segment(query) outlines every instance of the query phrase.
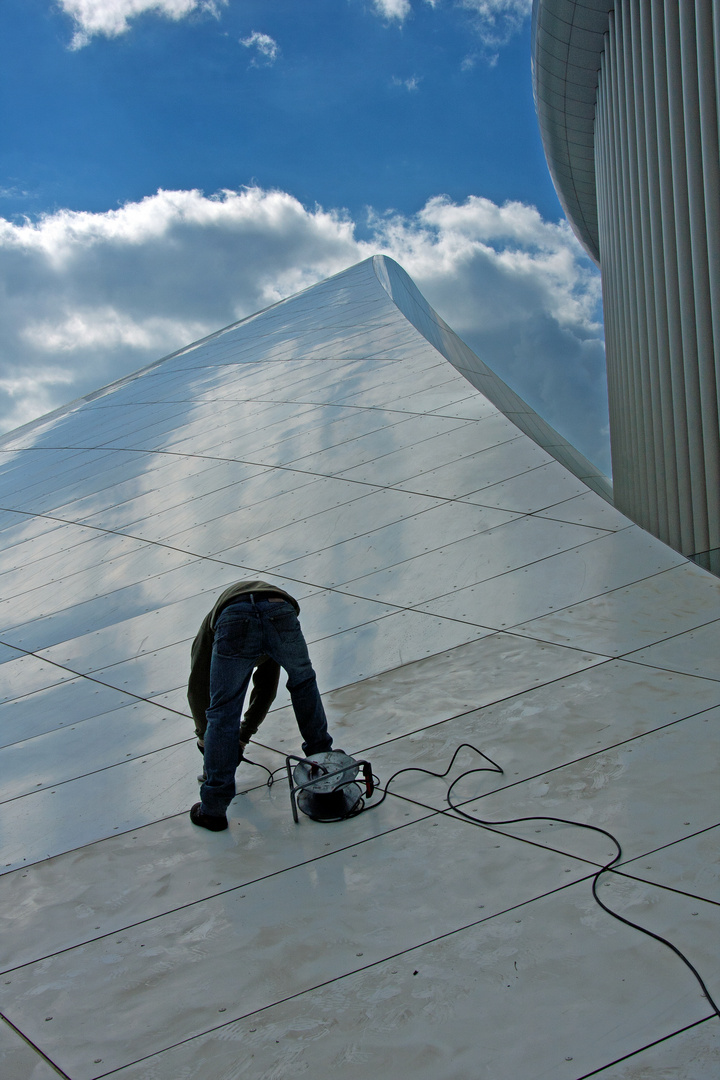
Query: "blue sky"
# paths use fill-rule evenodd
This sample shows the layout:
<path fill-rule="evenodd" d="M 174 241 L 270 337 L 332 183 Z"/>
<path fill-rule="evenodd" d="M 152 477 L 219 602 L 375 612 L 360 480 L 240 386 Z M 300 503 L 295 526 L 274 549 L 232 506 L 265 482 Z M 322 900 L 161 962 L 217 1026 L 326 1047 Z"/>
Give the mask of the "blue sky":
<path fill-rule="evenodd" d="M 443 193 L 458 201 L 478 192 L 494 200 L 516 199 L 537 204 L 545 216 L 558 216 L 559 208 L 546 168 L 531 99 L 528 20 L 501 50 L 485 48 L 470 12 L 451 3 L 435 6 L 417 1 L 405 21 L 383 19 L 368 0 L 234 0 L 213 17 L 205 11 L 176 21 L 148 12 L 131 21 L 128 32 L 112 38 L 99 35 L 84 47 L 70 51 L 74 21 L 47 0 L 3 0 L 2 69 L 5 139 L 4 186 L 28 194 L 3 199 L 4 213 L 38 212 L 59 206 L 100 211 L 158 190 L 197 187 L 207 192 L 252 183 L 288 191 L 305 203 L 345 207 L 358 219 L 367 205 L 412 213 L 421 208 L 428 196 Z M 241 45 L 256 33 L 275 41 L 275 59 L 257 45 Z"/>
<path fill-rule="evenodd" d="M 7 429 L 381 249 L 399 260 L 443 317 L 527 400 L 607 472 L 609 466 L 598 274 L 566 226 L 545 165 L 531 98 L 529 0 L 103 0 L 3 0 L 0 67 L 3 137 L 0 165 L 0 334 L 0 427 Z"/>

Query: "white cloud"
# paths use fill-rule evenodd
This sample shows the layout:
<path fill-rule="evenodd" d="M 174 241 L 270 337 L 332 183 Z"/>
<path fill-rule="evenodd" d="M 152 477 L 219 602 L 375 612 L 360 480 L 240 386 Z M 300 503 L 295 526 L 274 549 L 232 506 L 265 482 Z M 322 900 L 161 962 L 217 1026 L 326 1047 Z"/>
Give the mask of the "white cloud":
<path fill-rule="evenodd" d="M 240 39 L 240 43 L 244 46 L 255 50 L 255 56 L 252 62 L 256 66 L 260 64 L 270 65 L 275 62 L 279 51 L 277 43 L 273 38 L 264 33 L 254 31 L 246 38 Z"/>
<path fill-rule="evenodd" d="M 496 62 L 499 48 L 506 44 L 515 33 L 519 31 L 525 21 L 531 14 L 533 0 L 445 0 L 446 4 L 465 10 L 470 13 L 474 29 L 486 59 L 492 63 Z M 410 0 L 373 0 L 375 12 L 389 22 L 393 21 L 402 23 L 411 15 L 413 8 Z M 463 60 L 463 68 L 467 69 L 473 65 L 475 59 L 472 55 Z M 433 8 L 440 7 L 441 0 L 423 0 Z"/>
<path fill-rule="evenodd" d="M 391 81 L 393 86 L 401 87 L 405 88 L 408 92 L 413 92 L 417 91 L 422 77 L 414 76 L 405 79 L 401 79 L 394 76 Z"/>
<path fill-rule="evenodd" d="M 410 0 L 373 0 L 373 5 L 376 13 L 388 21 L 395 20 L 401 23 L 412 13 L 412 6 Z M 440 4 L 441 0 L 424 0 L 424 3 L 434 8 Z"/>
<path fill-rule="evenodd" d="M 411 5 L 409 0 L 374 0 L 374 9 L 384 18 L 390 20 L 395 20 L 402 22 L 411 12 Z"/>
<path fill-rule="evenodd" d="M 17 186 L 10 186 L 4 187 L 0 187 L 0 198 L 7 199 L 28 198 L 30 194 L 28 191 L 24 190 Z"/>
<path fill-rule="evenodd" d="M 217 14 L 219 7 L 227 5 L 228 0 L 58 0 L 59 6 L 74 20 L 75 32 L 70 46 L 75 49 L 83 47 L 96 35 L 111 37 L 121 35 L 129 30 L 129 20 L 138 15 L 150 12 L 176 20 L 182 19 L 194 11 L 199 10 Z"/>
<path fill-rule="evenodd" d="M 475 30 L 485 51 L 486 58 L 495 63 L 498 49 L 507 43 L 514 34 L 518 32 L 532 11 L 532 0 L 457 0 L 459 6 L 472 13 Z"/>
<path fill-rule="evenodd" d="M 66 400 L 68 391 L 60 391 L 59 388 L 71 386 L 73 382 L 73 373 L 58 367 L 44 367 L 39 366 L 33 369 L 32 375 L 12 374 L 0 379 L 0 408 L 2 408 L 2 430 L 11 430 L 47 413 L 57 406 L 59 399 Z"/>
<path fill-rule="evenodd" d="M 149 316 L 144 318 L 130 317 L 108 305 L 88 309 L 78 308 L 65 316 L 61 321 L 35 321 L 20 331 L 22 340 L 39 352 L 56 354 L 75 353 L 91 348 L 105 351 L 125 347 L 140 351 L 167 352 L 167 342 L 178 340 L 183 344 L 199 338 L 205 331 L 204 323 Z"/>
<path fill-rule="evenodd" d="M 0 219 L 0 333 L 6 345 L 0 364 L 0 430 L 6 430 L 134 370 L 155 359 L 380 251 L 393 256 L 410 274 L 429 301 L 472 348 L 550 422 L 607 469 L 604 370 L 598 275 L 566 225 L 546 222 L 533 207 L 473 197 L 458 205 L 443 197 L 433 198 L 416 216 L 382 215 L 370 220 L 370 239 L 358 241 L 353 222 L 341 212 L 305 208 L 288 193 L 253 188 L 207 196 L 198 191 L 165 191 L 105 213 L 62 211 L 22 225 Z"/>

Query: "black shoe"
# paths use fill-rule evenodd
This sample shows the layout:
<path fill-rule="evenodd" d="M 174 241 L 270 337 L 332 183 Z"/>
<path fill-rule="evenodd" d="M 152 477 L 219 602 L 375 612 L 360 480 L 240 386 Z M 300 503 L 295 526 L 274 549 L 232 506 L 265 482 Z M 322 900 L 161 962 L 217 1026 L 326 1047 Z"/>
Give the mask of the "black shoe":
<path fill-rule="evenodd" d="M 228 828 L 228 822 L 226 816 L 209 815 L 202 812 L 202 803 L 199 802 L 193 805 L 190 811 L 190 816 L 192 823 L 196 825 L 212 831 L 222 831 Z"/>

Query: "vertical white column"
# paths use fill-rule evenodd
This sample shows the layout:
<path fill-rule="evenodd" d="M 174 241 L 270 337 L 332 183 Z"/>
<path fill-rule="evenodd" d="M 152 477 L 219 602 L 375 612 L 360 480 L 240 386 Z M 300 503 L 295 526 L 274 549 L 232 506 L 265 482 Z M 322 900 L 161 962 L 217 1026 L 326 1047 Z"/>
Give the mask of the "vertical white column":
<path fill-rule="evenodd" d="M 663 462 L 661 493 L 663 517 L 659 535 L 676 549 L 682 548 L 682 534 L 671 371 L 665 277 L 662 271 L 666 260 L 662 224 L 661 166 L 658 133 L 658 114 L 667 99 L 665 94 L 658 99 L 656 81 L 656 60 L 653 44 L 651 0 L 641 0 L 639 7 L 639 36 L 645 117 L 644 130 L 644 146 L 640 146 L 640 153 L 645 159 L 647 240 L 643 255 L 648 312 L 649 342 L 649 361 L 657 376 L 659 422 L 655 426 L 657 459 Z M 657 434 L 661 439 L 658 447 Z"/>
<path fill-rule="evenodd" d="M 606 305 L 606 352 L 609 377 L 609 402 L 615 503 L 621 508 L 633 505 L 635 466 L 637 459 L 634 428 L 630 420 L 632 372 L 628 333 L 627 290 L 621 244 L 623 230 L 618 203 L 618 194 L 621 184 L 621 157 L 617 100 L 618 80 L 614 12 L 611 12 L 605 56 L 604 112 L 606 119 L 606 144 L 595 150 L 605 163 L 606 182 L 597 195 L 606 225 L 606 238 L 601 248 L 603 292 Z"/>
<path fill-rule="evenodd" d="M 603 311 L 605 332 L 608 397 L 612 434 L 613 471 L 618 475 L 628 471 L 630 459 L 627 447 L 627 425 L 625 419 L 619 420 L 620 403 L 626 400 L 624 367 L 619 361 L 617 344 L 622 334 L 622 326 L 619 320 L 617 268 L 614 254 L 617 250 L 616 226 L 617 220 L 611 209 L 609 194 L 613 186 L 613 169 L 611 147 L 611 91 L 612 77 L 610 53 L 607 35 L 605 35 L 605 51 L 601 54 L 595 120 L 595 158 L 598 216 L 599 246 L 602 262 Z"/>
<path fill-rule="evenodd" d="M 702 182 L 702 218 L 692 226 L 699 234 L 697 247 L 698 261 L 704 261 L 704 275 L 697 306 L 703 305 L 697 335 L 702 344 L 700 382 L 703 401 L 703 417 L 708 429 L 704 433 L 706 469 L 708 480 L 708 525 L 711 546 L 720 546 L 720 433 L 718 415 L 720 408 L 720 141 L 718 137 L 718 71 L 716 67 L 717 44 L 714 40 L 713 5 L 717 16 L 720 5 L 700 0 L 696 4 L 696 35 L 693 43 L 697 69 L 697 100 L 699 116 L 699 146 L 692 149 L 695 162 L 693 172 Z"/>
<path fill-rule="evenodd" d="M 691 199 L 686 142 L 688 136 L 687 125 L 695 132 L 698 117 L 689 115 L 684 98 L 686 79 L 696 80 L 696 72 L 690 68 L 687 52 L 683 60 L 680 26 L 681 11 L 688 8 L 680 6 L 673 0 L 665 0 L 665 21 L 670 131 L 677 247 L 678 251 L 678 280 L 680 299 L 683 368 L 688 418 L 688 442 L 694 535 L 693 550 L 700 551 L 709 549 L 706 500 L 707 483 L 703 442 L 703 425 L 698 364 L 698 345 L 691 217 L 690 205 Z M 697 181 L 693 185 L 693 202 L 697 199 Z"/>
<path fill-rule="evenodd" d="M 633 443 L 636 434 L 631 420 L 632 372 L 628 344 L 627 282 L 623 270 L 621 208 L 619 194 L 622 188 L 621 151 L 619 136 L 618 90 L 618 69 L 616 12 L 611 9 L 598 78 L 595 135 L 596 185 L 599 220 L 599 244 L 603 291 L 606 355 L 607 361 L 614 499 L 617 506 L 630 513 L 630 505 L 634 506 L 633 479 L 637 458 Z"/>
<path fill-rule="evenodd" d="M 680 531 L 680 549 L 686 553 L 693 553 L 693 512 L 688 429 L 688 420 L 683 363 L 682 328 L 678 266 L 677 231 L 675 221 L 675 191 L 671 145 L 664 6 L 651 0 L 652 53 L 654 60 L 654 98 L 656 118 L 657 157 L 655 162 L 660 196 L 660 229 L 662 236 L 662 252 L 654 261 L 653 269 L 660 296 L 658 311 L 663 313 L 664 326 L 667 336 L 667 359 L 672 399 L 672 422 L 664 428 L 664 438 L 670 445 L 667 452 L 674 454 L 677 471 L 677 496 Z"/>
<path fill-rule="evenodd" d="M 632 245 L 633 269 L 638 327 L 642 399 L 639 406 L 648 465 L 648 499 L 647 526 L 656 536 L 667 536 L 667 516 L 665 492 L 665 450 L 662 432 L 662 414 L 654 306 L 652 238 L 649 215 L 649 165 L 646 152 L 646 106 L 644 90 L 640 0 L 625 4 L 623 20 L 625 43 L 630 153 L 630 187 L 626 196 L 630 202 L 633 226 Z"/>
<path fill-rule="evenodd" d="M 618 222 L 616 264 L 618 268 L 619 300 L 621 304 L 623 331 L 622 339 L 618 343 L 622 351 L 622 363 L 626 374 L 626 399 L 621 403 L 629 438 L 630 466 L 626 476 L 621 477 L 621 493 L 633 509 L 632 516 L 644 525 L 647 521 L 648 469 L 642 428 L 638 411 L 642 397 L 638 331 L 631 252 L 633 226 L 630 207 L 625 196 L 630 182 L 625 66 L 622 26 L 622 6 L 620 3 L 610 24 L 610 45 L 613 57 L 613 92 L 615 181 L 611 194 L 614 213 Z"/>

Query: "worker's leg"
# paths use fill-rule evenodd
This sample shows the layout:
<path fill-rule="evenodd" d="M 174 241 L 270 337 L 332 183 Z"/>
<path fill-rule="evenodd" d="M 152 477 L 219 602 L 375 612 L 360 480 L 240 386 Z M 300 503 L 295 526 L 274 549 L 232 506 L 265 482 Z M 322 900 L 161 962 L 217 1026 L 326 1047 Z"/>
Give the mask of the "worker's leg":
<path fill-rule="evenodd" d="M 288 677 L 287 684 L 296 718 L 303 740 L 303 752 L 308 755 L 332 749 L 332 739 L 328 732 L 326 716 L 317 685 L 316 676 L 311 664 L 306 643 L 295 611 L 289 603 L 276 604 L 269 603 L 263 613 L 264 641 L 264 651 L 275 659 L 286 670 Z"/>
<path fill-rule="evenodd" d="M 223 609 L 217 621 L 210 671 L 210 705 L 207 711 L 207 726 L 204 742 L 204 756 L 206 779 L 200 790 L 203 814 L 223 816 L 235 793 L 235 773 L 238 762 L 238 741 L 243 702 L 252 670 L 260 651 L 261 632 L 259 619 L 249 603 L 234 603 Z"/>

